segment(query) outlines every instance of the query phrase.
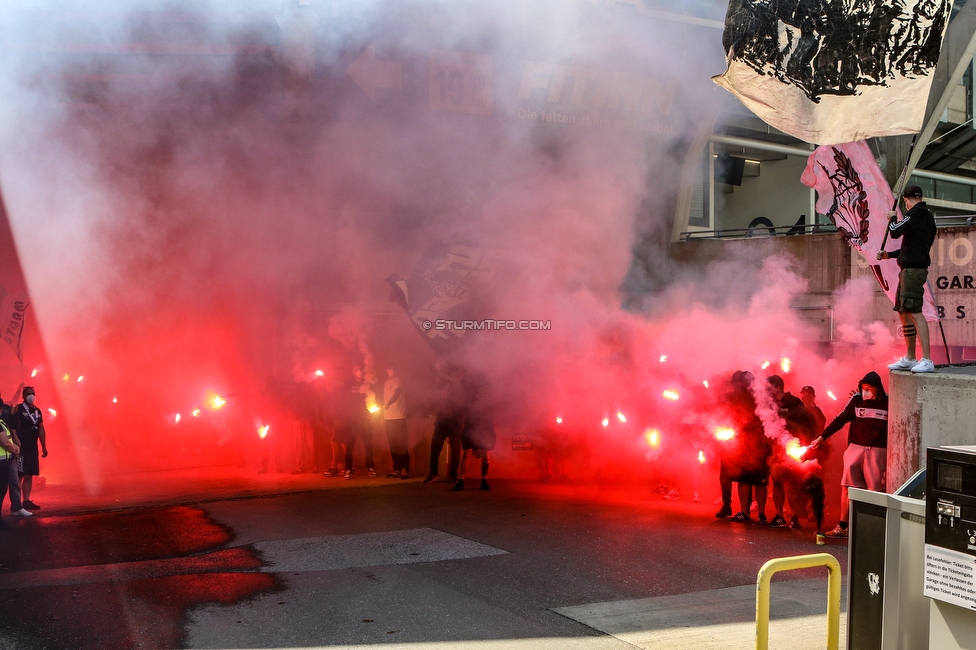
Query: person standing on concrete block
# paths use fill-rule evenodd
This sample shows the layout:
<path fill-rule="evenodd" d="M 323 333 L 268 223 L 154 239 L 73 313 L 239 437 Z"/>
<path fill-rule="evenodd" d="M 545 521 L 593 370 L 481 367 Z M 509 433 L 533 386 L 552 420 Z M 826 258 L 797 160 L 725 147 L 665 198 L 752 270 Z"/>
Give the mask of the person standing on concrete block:
<path fill-rule="evenodd" d="M 885 482 L 888 423 L 888 396 L 884 389 L 880 376 L 872 370 L 859 383 L 859 391 L 852 396 L 845 408 L 824 430 L 823 434 L 811 442 L 810 447 L 814 449 L 849 423 L 848 447 L 844 455 L 844 468 L 841 483 L 841 520 L 834 529 L 826 533 L 826 538 L 848 538 L 848 527 L 849 505 L 848 488 L 853 487 L 880 492 L 885 492 Z"/>
<path fill-rule="evenodd" d="M 907 211 L 901 220 L 896 220 L 894 212 L 889 213 L 889 233 L 892 239 L 903 238 L 902 249 L 888 252 L 882 250 L 877 255 L 878 261 L 895 257 L 900 268 L 899 281 L 894 309 L 899 313 L 907 350 L 906 356 L 888 366 L 889 370 L 910 370 L 914 373 L 934 372 L 935 368 L 930 356 L 930 340 L 928 326 L 922 311 L 927 272 L 931 262 L 929 251 L 934 242 L 936 231 L 934 217 L 927 207 L 920 186 L 912 185 L 903 190 L 903 198 Z M 921 346 L 922 358 L 916 359 L 916 336 Z"/>

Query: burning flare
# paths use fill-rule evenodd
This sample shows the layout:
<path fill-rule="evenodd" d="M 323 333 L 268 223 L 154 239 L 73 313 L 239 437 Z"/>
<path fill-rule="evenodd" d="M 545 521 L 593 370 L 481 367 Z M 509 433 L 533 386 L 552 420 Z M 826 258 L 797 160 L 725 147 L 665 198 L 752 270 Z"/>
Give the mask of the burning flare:
<path fill-rule="evenodd" d="M 52 408 L 48 408 L 47 410 L 52 417 L 56 417 L 57 416 L 57 412 L 56 410 Z"/>
<path fill-rule="evenodd" d="M 761 368 L 762 370 L 766 370 L 771 364 L 770 361 L 767 360 L 762 363 Z"/>
<path fill-rule="evenodd" d="M 679 400 L 679 393 L 671 389 L 663 391 L 662 396 L 666 399 L 673 401 Z"/>
<path fill-rule="evenodd" d="M 838 399 L 837 398 L 832 391 L 828 390 L 827 393 L 828 397 L 832 398 L 831 399 L 836 401 Z"/>
<path fill-rule="evenodd" d="M 702 381 L 702 383 L 705 388 L 710 388 L 708 380 L 707 379 Z"/>
<path fill-rule="evenodd" d="M 194 409 L 191 414 L 194 417 L 200 417 L 201 410 L 198 408 L 196 409 Z"/>
<path fill-rule="evenodd" d="M 714 431 L 714 435 L 717 440 L 722 441 L 728 441 L 732 439 L 735 435 L 734 429 L 727 427 L 717 427 Z"/>
<path fill-rule="evenodd" d="M 626 417 L 623 413 L 618 411 L 616 414 L 617 419 L 622 423 L 626 423 Z"/>
<path fill-rule="evenodd" d="M 667 355 L 662 354 L 659 359 L 659 362 L 663 363 L 667 361 Z"/>
<path fill-rule="evenodd" d="M 270 429 L 270 425 L 257 426 L 257 432 L 260 439 L 265 439 Z"/>
<path fill-rule="evenodd" d="M 84 376 L 82 375 L 77 378 L 77 382 L 81 383 L 84 379 Z"/>
<path fill-rule="evenodd" d="M 32 371 L 30 376 L 33 378 L 36 377 L 39 371 L 38 368 L 34 368 Z"/>
<path fill-rule="evenodd" d="M 605 417 L 601 422 L 602 426 L 604 427 L 608 427 L 610 422 L 609 418 Z"/>
<path fill-rule="evenodd" d="M 217 410 L 221 408 L 226 404 L 226 400 L 219 395 L 215 395 L 211 401 L 211 409 Z"/>
<path fill-rule="evenodd" d="M 564 419 L 560 416 L 556 416 L 555 420 L 557 424 L 562 424 L 563 420 Z"/>
<path fill-rule="evenodd" d="M 381 410 L 379 406 L 375 403 L 372 402 L 367 404 L 367 409 L 370 414 L 374 414 L 380 411 Z"/>
<path fill-rule="evenodd" d="M 70 376 L 67 374 L 66 373 L 63 377 L 63 381 L 67 382 L 70 380 Z"/>
<path fill-rule="evenodd" d="M 792 363 L 789 358 L 783 357 L 780 362 L 780 366 L 782 371 L 785 373 L 789 373 L 792 367 Z"/>
<path fill-rule="evenodd" d="M 316 377 L 323 377 L 325 373 L 324 372 L 323 370 L 316 370 L 314 373 Z"/>
<path fill-rule="evenodd" d="M 117 404 L 118 402 L 118 398 L 113 396 L 112 401 L 113 404 Z"/>
<path fill-rule="evenodd" d="M 179 423 L 181 419 L 181 414 L 177 413 L 174 418 L 174 423 Z"/>
<path fill-rule="evenodd" d="M 699 450 L 697 458 L 699 463 L 704 465 L 707 461 L 703 451 Z"/>
<path fill-rule="evenodd" d="M 802 446 L 797 438 L 793 438 L 787 442 L 785 450 L 787 454 L 795 460 L 800 460 L 808 448 L 806 446 Z"/>
<path fill-rule="evenodd" d="M 650 447 L 658 447 L 660 444 L 660 434 L 658 430 L 654 429 L 647 429 L 644 433 L 645 443 Z"/>

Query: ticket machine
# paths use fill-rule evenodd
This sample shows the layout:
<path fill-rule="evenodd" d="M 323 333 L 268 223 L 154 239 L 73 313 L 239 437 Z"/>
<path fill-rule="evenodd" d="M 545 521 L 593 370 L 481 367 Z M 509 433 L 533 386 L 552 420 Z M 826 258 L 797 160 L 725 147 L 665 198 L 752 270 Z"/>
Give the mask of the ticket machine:
<path fill-rule="evenodd" d="M 927 451 L 925 539 L 924 552 L 924 581 L 923 594 L 930 599 L 929 648 L 943 650 L 976 649 L 976 446 L 930 448 Z"/>

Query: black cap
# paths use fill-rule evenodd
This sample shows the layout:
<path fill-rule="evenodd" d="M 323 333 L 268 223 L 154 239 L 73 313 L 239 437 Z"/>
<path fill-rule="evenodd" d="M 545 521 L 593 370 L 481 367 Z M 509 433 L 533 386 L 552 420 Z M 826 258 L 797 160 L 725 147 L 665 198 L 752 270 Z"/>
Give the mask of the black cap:
<path fill-rule="evenodd" d="M 903 197 L 908 198 L 923 198 L 923 193 L 921 187 L 916 185 L 912 185 L 905 188 L 902 194 Z"/>

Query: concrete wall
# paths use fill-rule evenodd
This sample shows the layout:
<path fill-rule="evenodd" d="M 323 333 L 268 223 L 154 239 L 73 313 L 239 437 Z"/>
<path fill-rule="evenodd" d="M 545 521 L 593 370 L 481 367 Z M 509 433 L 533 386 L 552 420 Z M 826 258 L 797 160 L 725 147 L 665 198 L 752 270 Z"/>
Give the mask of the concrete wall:
<path fill-rule="evenodd" d="M 976 444 L 976 365 L 944 368 L 935 373 L 914 375 L 909 372 L 891 372 L 889 380 L 889 428 L 887 474 L 887 487 L 889 492 L 894 491 L 926 463 L 926 448 L 947 445 Z"/>

